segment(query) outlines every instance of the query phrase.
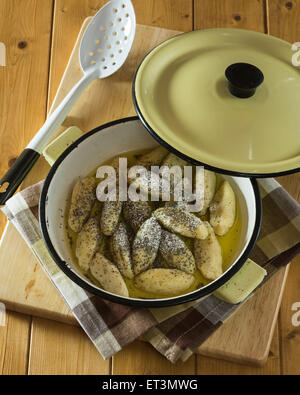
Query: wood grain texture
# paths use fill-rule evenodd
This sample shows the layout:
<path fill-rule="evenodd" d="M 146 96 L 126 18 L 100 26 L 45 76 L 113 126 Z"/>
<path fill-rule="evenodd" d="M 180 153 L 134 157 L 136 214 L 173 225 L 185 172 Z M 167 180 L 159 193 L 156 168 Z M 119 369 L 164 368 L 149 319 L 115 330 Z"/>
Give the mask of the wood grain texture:
<path fill-rule="evenodd" d="M 70 325 L 63 324 L 48 320 L 37 318 L 33 318 L 32 327 L 32 340 L 30 346 L 30 354 L 28 374 L 32 375 L 36 374 L 65 375 L 75 374 L 79 375 L 88 374 L 110 374 L 110 361 L 104 361 L 88 337 L 83 334 L 81 329 Z"/>
<path fill-rule="evenodd" d="M 293 304 L 300 302 L 300 257 L 296 257 L 290 266 L 290 270 L 286 285 L 279 316 L 280 340 L 280 345 L 282 368 L 282 374 L 294 374 L 299 375 L 300 365 L 300 326 L 294 326 L 292 322 L 292 316 L 296 313 L 292 309 Z"/>
<path fill-rule="evenodd" d="M 0 375 L 22 375 L 27 374 L 29 350 L 29 342 L 31 326 L 31 317 L 25 315 L 7 311 L 6 314 L 5 326 L 0 326 Z"/>
<path fill-rule="evenodd" d="M 0 300 L 4 303 L 8 309 L 28 314 L 40 315 L 44 317 L 72 324 L 77 322 L 73 315 L 41 267 L 21 236 L 17 233 L 13 225 L 9 224 L 6 230 L 0 246 Z M 7 248 L 9 242 L 11 247 Z"/>
<path fill-rule="evenodd" d="M 299 374 L 300 360 L 300 327 L 293 326 L 292 321 L 292 315 L 296 312 L 292 310 L 293 303 L 300 302 L 300 257 L 297 257 L 292 263 L 290 269 L 279 315 L 280 340 L 281 362 L 281 370 L 282 374 Z M 300 41 L 300 27 L 299 23 L 300 17 L 300 0 L 289 1 L 275 0 L 267 0 L 268 24 L 268 33 L 292 43 Z M 277 179 L 298 202 L 300 202 L 300 173 L 284 177 L 280 177 Z"/>
<path fill-rule="evenodd" d="M 267 0 L 267 8 L 266 6 L 268 17 L 268 33 L 275 36 L 292 43 L 300 41 L 300 35 L 299 37 L 300 30 L 299 26 L 300 14 L 300 0 L 294 0 L 290 1 L 286 0 Z"/>
<path fill-rule="evenodd" d="M 36 131 L 43 122 L 46 114 L 46 101 L 49 66 L 50 36 L 52 20 L 52 0 L 11 0 L 0 2 L 0 37 L 6 48 L 6 67 L 0 67 L 0 106 L 1 110 L 0 127 L 0 173 L 2 177 L 22 151 Z M 0 214 L 0 234 L 2 234 L 6 221 L 4 215 Z"/>
<path fill-rule="evenodd" d="M 130 345 L 113 357 L 112 374 L 116 375 L 120 374 L 129 375 L 133 374 L 144 375 L 177 375 L 184 374 L 191 375 L 196 374 L 195 360 L 196 356 L 192 356 L 185 362 L 180 361 L 175 364 L 170 363 L 166 358 L 161 355 L 148 343 L 136 342 Z"/>
<path fill-rule="evenodd" d="M 274 332 L 273 344 L 279 345 L 277 337 L 276 339 L 277 332 L 275 331 L 278 313 L 280 305 L 277 298 L 274 298 L 274 291 L 280 289 L 282 295 L 283 289 L 283 283 L 286 281 L 287 271 L 283 269 L 283 273 L 277 273 L 274 279 L 263 287 L 247 302 L 247 306 L 241 309 L 232 317 L 201 346 L 199 350 L 200 354 L 212 354 L 216 357 L 223 358 L 225 354 L 230 360 L 249 365 L 263 366 L 267 361 L 269 354 L 269 349 L 272 338 Z M 279 297 L 281 301 L 281 294 Z M 201 362 L 197 364 L 200 366 Z"/>
<path fill-rule="evenodd" d="M 157 27 L 162 27 L 166 29 L 185 31 L 190 31 L 193 27 L 193 0 L 162 0 L 164 1 L 156 0 L 132 0 L 136 13 L 137 23 Z"/>
<path fill-rule="evenodd" d="M 276 375 L 280 374 L 280 352 L 278 338 L 278 328 L 276 325 L 276 328 L 266 364 L 262 367 L 255 367 L 245 366 L 241 364 L 234 363 L 217 359 L 210 358 L 197 356 L 197 368 L 196 370 L 198 375 L 266 375 Z"/>
<path fill-rule="evenodd" d="M 266 32 L 265 19 L 265 7 L 264 0 L 232 0 L 228 1 L 216 0 L 194 0 L 195 7 L 194 16 L 194 21 L 195 29 L 216 28 L 226 27 L 231 28 L 236 28 L 252 30 L 263 32 Z"/>

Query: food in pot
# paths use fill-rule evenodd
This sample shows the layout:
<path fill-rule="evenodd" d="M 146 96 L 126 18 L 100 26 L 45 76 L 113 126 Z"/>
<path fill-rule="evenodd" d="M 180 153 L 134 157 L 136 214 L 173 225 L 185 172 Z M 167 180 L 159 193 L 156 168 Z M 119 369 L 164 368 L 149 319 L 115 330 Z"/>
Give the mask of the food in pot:
<path fill-rule="evenodd" d="M 206 222 L 209 234 L 207 238 L 203 240 L 198 239 L 194 239 L 194 251 L 195 261 L 198 268 L 200 270 L 204 277 L 210 280 L 214 280 L 222 275 L 222 254 L 220 245 L 216 237 L 213 229 L 208 222 L 207 224 Z"/>
<path fill-rule="evenodd" d="M 202 208 L 200 212 L 200 215 L 205 215 L 212 200 L 214 196 L 216 187 L 216 175 L 214 172 L 204 169 L 204 171 L 200 171 L 196 173 L 195 178 L 195 182 L 196 182 L 200 183 L 198 184 L 200 189 L 202 188 L 204 192 L 203 199 L 203 204 Z"/>
<path fill-rule="evenodd" d="M 119 172 L 119 157 L 115 157 L 110 163 L 109 161 L 109 166 L 111 166 L 115 169 L 116 173 L 117 180 L 118 180 Z"/>
<path fill-rule="evenodd" d="M 129 295 L 127 287 L 125 282 L 120 272 L 116 266 L 110 261 L 101 254 L 97 252 L 91 262 L 90 267 L 90 271 L 93 277 L 99 282 L 103 289 L 109 292 L 122 296 L 128 297 Z"/>
<path fill-rule="evenodd" d="M 155 218 L 151 216 L 151 218 L 145 221 L 138 231 L 133 242 L 132 249 L 132 255 L 134 271 L 135 275 L 136 275 L 146 270 L 151 267 L 157 255 L 158 249 L 160 244 L 161 234 L 161 227 Z"/>
<path fill-rule="evenodd" d="M 179 207 L 164 207 L 156 210 L 153 214 L 162 226 L 171 231 L 188 237 L 195 238 L 205 239 L 208 235 L 208 231 L 206 226 L 201 219 L 192 214 L 185 210 Z"/>
<path fill-rule="evenodd" d="M 169 153 L 168 155 L 162 163 L 163 164 L 160 165 L 169 167 L 170 169 L 175 166 L 181 167 L 182 177 L 184 173 L 184 166 L 187 166 L 188 164 L 187 162 L 173 154 L 174 153 Z M 178 181 L 178 180 L 174 174 L 170 174 L 170 189 L 171 193 L 174 193 L 175 187 Z"/>
<path fill-rule="evenodd" d="M 176 268 L 183 271 L 187 273 L 193 274 L 196 268 L 194 256 L 190 250 L 186 245 L 177 235 L 165 230 L 162 231 L 160 246 L 159 245 L 159 251 L 162 256 L 169 266 Z"/>
<path fill-rule="evenodd" d="M 152 172 L 152 174 L 150 170 L 149 171 L 145 171 L 140 175 L 137 177 L 132 177 L 134 178 L 129 177 L 129 181 L 131 184 L 131 188 L 137 191 L 147 199 L 151 196 L 151 192 L 153 197 L 154 197 L 158 200 L 162 197 L 163 187 L 162 183 L 162 179 L 159 175 L 159 174 Z M 151 191 L 151 187 L 153 188 L 152 191 Z M 154 184 L 155 186 L 153 189 Z"/>
<path fill-rule="evenodd" d="M 119 269 L 122 275 L 129 279 L 133 279 L 134 275 L 132 267 L 131 250 L 130 240 L 126 226 L 122 222 L 118 225 L 117 229 L 111 238 L 111 250 L 114 261 Z"/>
<path fill-rule="evenodd" d="M 126 222 L 130 225 L 133 230 L 133 231 L 137 232 L 140 227 L 145 221 L 151 217 L 152 211 L 151 205 L 150 205 L 148 201 L 138 201 L 136 202 L 129 200 L 123 203 L 123 215 L 125 219 Z"/>
<path fill-rule="evenodd" d="M 210 213 L 210 223 L 213 227 L 214 231 L 217 235 L 221 236 L 225 235 L 228 231 L 233 225 L 235 219 L 236 213 L 236 202 L 235 195 L 228 181 L 224 181 L 216 193 L 214 198 L 210 205 L 209 209 Z"/>
<path fill-rule="evenodd" d="M 153 268 L 142 273 L 135 277 L 135 285 L 139 288 L 147 292 L 158 295 L 171 296 L 177 295 L 181 293 L 190 288 L 195 280 L 194 276 L 177 269 L 157 268 Z"/>
<path fill-rule="evenodd" d="M 178 166 L 181 167 L 182 171 L 184 170 L 184 166 L 188 166 L 190 164 L 184 160 L 180 158 L 172 153 L 169 153 L 168 155 L 162 163 L 161 165 L 163 166 L 167 166 L 170 168 L 174 166 Z"/>
<path fill-rule="evenodd" d="M 191 292 L 221 276 L 234 260 L 236 247 L 240 241 L 241 217 L 239 206 L 229 183 L 224 181 L 222 177 L 211 172 L 205 172 L 206 177 L 202 183 L 207 204 L 211 207 L 203 216 L 203 211 L 194 213 L 188 211 L 189 204 L 185 201 L 146 201 L 107 202 L 101 203 L 96 200 L 97 169 L 90 176 L 83 179 L 74 186 L 67 218 L 67 232 L 73 258 L 79 269 L 93 283 L 106 291 L 123 296 L 137 298 L 166 298 Z M 147 167 L 153 165 L 160 165 L 168 159 L 170 164 L 175 165 L 173 155 L 166 154 L 165 150 L 157 149 L 150 152 L 129 153 L 121 156 L 127 158 L 129 167 L 139 164 L 143 161 Z M 117 156 L 102 165 L 112 165 L 119 173 L 119 159 Z M 76 203 L 81 225 L 73 226 L 78 219 L 73 219 Z M 89 202 L 83 205 L 84 217 L 80 207 L 80 196 Z M 219 237 L 220 227 L 227 232 Z M 162 158 L 159 164 L 157 158 Z"/>
<path fill-rule="evenodd" d="M 87 177 L 77 181 L 75 185 L 73 190 L 69 212 L 68 221 L 70 228 L 75 232 L 79 232 L 85 222 L 88 218 L 91 210 L 96 199 L 95 190 L 96 192 L 96 182 L 95 178 L 91 177 Z"/>
<path fill-rule="evenodd" d="M 117 227 L 122 209 L 122 204 L 123 203 L 118 200 L 114 201 L 105 201 L 103 205 L 101 216 L 100 225 L 101 223 L 101 230 L 105 236 L 110 236 L 113 234 Z"/>
<path fill-rule="evenodd" d="M 175 207 L 185 210 L 188 208 L 188 203 L 182 200 L 183 201 L 173 201 L 165 202 L 164 207 Z"/>
<path fill-rule="evenodd" d="M 148 153 L 145 154 L 138 157 L 137 164 L 142 165 L 149 168 L 149 167 L 154 166 L 160 165 L 163 159 L 168 155 L 168 151 L 163 147 L 162 146 L 158 146 L 158 147 Z"/>
<path fill-rule="evenodd" d="M 83 226 L 77 237 L 76 247 L 76 251 L 75 253 L 78 260 L 78 264 L 84 271 L 88 271 L 91 261 L 93 257 L 99 248 L 102 238 L 99 225 L 99 218 L 91 217 Z"/>

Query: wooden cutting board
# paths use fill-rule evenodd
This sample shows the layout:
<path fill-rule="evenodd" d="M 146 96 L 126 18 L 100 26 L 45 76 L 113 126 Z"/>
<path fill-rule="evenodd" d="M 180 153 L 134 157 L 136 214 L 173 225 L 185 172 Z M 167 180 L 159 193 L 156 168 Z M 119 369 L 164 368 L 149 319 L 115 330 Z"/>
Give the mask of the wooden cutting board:
<path fill-rule="evenodd" d="M 77 325 L 76 321 L 66 304 L 58 293 L 13 225 L 9 223 L 6 227 L 0 243 L 0 301 L 6 304 L 7 309 L 46 318 Z M 261 365 L 266 361 L 276 321 L 288 269 L 283 269 L 261 289 L 231 318 L 199 348 L 199 353 L 210 356 L 248 364 Z M 118 118 L 135 115 L 131 95 L 131 85 L 134 73 L 139 63 L 148 51 L 162 41 L 181 32 L 139 25 L 138 24 L 134 46 L 124 66 L 114 75 L 107 79 L 94 81 L 82 95 L 74 107 L 57 134 L 61 133 L 68 126 L 76 125 L 84 131 L 88 131 L 99 125 Z M 78 60 L 78 50 L 80 38 L 89 21 L 88 18 L 83 25 L 64 75 L 50 111 L 54 109 L 64 96 L 80 78 L 82 74 Z M 24 186 L 30 185 L 45 177 L 49 169 L 48 165 L 42 157 L 25 181 Z"/>

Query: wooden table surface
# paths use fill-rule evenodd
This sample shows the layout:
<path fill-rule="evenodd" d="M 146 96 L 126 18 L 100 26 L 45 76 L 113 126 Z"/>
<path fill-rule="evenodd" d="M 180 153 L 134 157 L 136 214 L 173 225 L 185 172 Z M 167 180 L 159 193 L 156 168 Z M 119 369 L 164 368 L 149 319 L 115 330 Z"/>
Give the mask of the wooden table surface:
<path fill-rule="evenodd" d="M 291 266 L 268 361 L 264 367 L 259 369 L 199 356 L 193 356 L 185 363 L 171 364 L 147 344 L 136 342 L 120 352 L 110 360 L 104 361 L 84 333 L 77 327 L 7 311 L 6 326 L 0 328 L 0 374 L 186 374 L 300 374 L 300 328 L 292 325 L 292 305 L 300 300 L 300 265 L 298 260 Z M 0 175 L 4 174 L 44 121 L 62 76 L 79 30 L 85 18 L 94 14 L 107 0 L 0 0 L 0 41 L 5 43 L 7 52 L 7 67 L 0 67 L 0 106 L 1 110 L 0 127 Z M 283 0 L 133 0 L 138 23 L 185 31 L 215 27 L 237 27 L 269 33 L 293 43 L 300 40 L 300 0 L 287 1 Z M 278 178 L 278 180 L 296 199 L 300 199 L 300 174 Z M 0 231 L 4 229 L 5 217 L 0 213 Z M 48 79 L 51 72 L 51 85 Z"/>

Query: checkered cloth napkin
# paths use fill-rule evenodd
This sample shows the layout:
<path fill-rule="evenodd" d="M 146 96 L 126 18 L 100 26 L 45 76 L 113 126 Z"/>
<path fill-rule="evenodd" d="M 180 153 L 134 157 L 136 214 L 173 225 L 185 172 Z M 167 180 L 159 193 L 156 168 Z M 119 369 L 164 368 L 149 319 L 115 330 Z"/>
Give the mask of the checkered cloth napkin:
<path fill-rule="evenodd" d="M 212 294 L 195 302 L 173 307 L 152 309 L 128 307 L 107 301 L 88 293 L 71 281 L 58 267 L 50 256 L 42 238 L 38 220 L 38 206 L 40 193 L 43 183 L 41 182 L 22 191 L 10 199 L 2 210 L 18 230 L 34 253 L 43 268 L 66 302 L 82 327 L 103 357 L 107 359 L 142 335 L 162 354 L 171 362 L 175 362 L 180 359 L 184 361 L 246 301 L 234 306 L 218 299 Z M 260 236 L 254 249 L 251 258 L 266 269 L 267 275 L 260 286 L 267 282 L 279 269 L 290 262 L 300 251 L 300 206 L 274 179 L 264 179 L 259 181 L 260 190 L 263 201 L 263 221 Z"/>

